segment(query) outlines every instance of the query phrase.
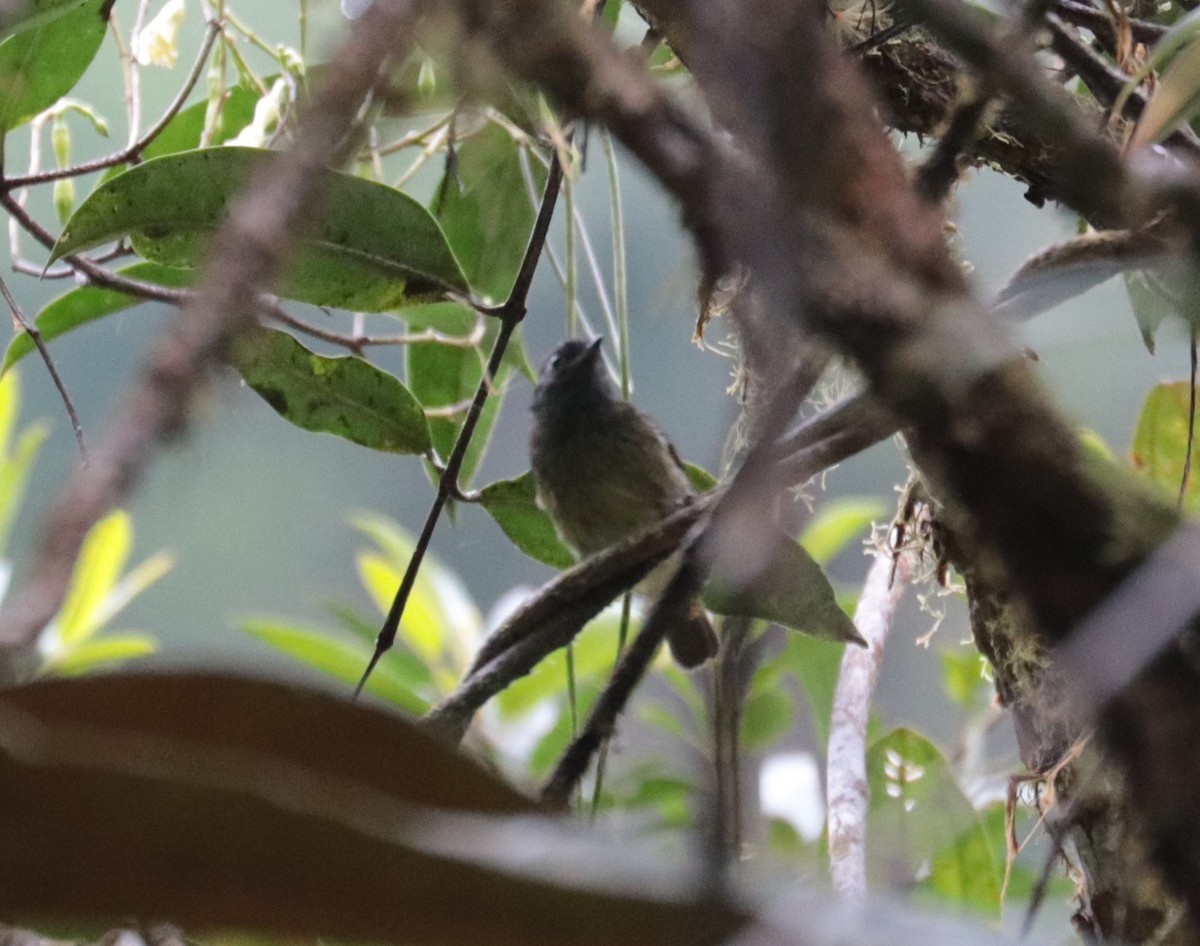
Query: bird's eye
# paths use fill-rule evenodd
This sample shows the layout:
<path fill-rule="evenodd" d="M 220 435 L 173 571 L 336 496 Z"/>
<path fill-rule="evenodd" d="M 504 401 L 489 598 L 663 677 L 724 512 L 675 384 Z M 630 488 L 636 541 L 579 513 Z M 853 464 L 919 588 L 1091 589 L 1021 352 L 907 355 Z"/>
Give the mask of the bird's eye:
<path fill-rule="evenodd" d="M 550 365 L 551 370 L 556 370 L 560 365 L 562 361 L 562 356 L 557 354 L 551 357 L 549 367 Z"/>

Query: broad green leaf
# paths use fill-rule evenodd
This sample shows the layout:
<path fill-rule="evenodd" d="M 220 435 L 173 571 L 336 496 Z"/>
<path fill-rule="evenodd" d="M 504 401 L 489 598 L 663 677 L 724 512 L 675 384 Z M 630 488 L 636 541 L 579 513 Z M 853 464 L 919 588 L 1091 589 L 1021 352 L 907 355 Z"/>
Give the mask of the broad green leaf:
<path fill-rule="evenodd" d="M 881 499 L 870 497 L 846 497 L 823 504 L 801 535 L 799 540 L 801 545 L 819 565 L 825 566 L 852 541 L 870 529 L 873 522 L 886 514 L 887 508 Z"/>
<path fill-rule="evenodd" d="M 322 209 L 314 231 L 302 237 L 279 286 L 281 295 L 311 303 L 364 311 L 385 311 L 417 302 L 439 299 L 447 290 L 467 292 L 467 282 L 436 221 L 416 201 L 395 189 L 350 175 L 327 171 Z M 224 219 L 227 206 L 244 187 L 250 175 L 272 157 L 271 151 L 222 146 L 166 155 L 142 163 L 100 185 L 73 214 L 51 255 L 52 260 L 127 236 L 140 254 L 164 265 L 194 267 L 203 261 L 208 241 Z"/>
<path fill-rule="evenodd" d="M 477 345 L 470 346 L 433 343 L 409 345 L 406 352 L 406 379 L 414 394 L 427 409 L 453 408 L 453 415 L 446 417 L 431 417 L 429 421 L 434 448 L 443 459 L 448 458 L 455 445 L 465 417 L 465 407 L 473 398 L 479 386 L 485 365 L 500 329 L 497 320 L 487 320 Z M 506 391 L 509 372 L 513 368 L 528 375 L 530 371 L 518 329 L 511 337 L 463 460 L 459 475 L 460 486 L 467 486 L 482 460 Z M 476 314 L 456 303 L 441 303 L 407 310 L 400 314 L 412 332 L 432 330 L 462 338 L 470 337 L 476 326 Z"/>
<path fill-rule="evenodd" d="M 87 0 L 65 14 L 9 37 L 0 44 L 0 132 L 10 131 L 52 105 L 71 90 L 93 60 L 107 31 L 107 17 L 103 14 L 111 0 Z"/>
<path fill-rule="evenodd" d="M 456 161 L 438 189 L 434 209 L 449 242 L 476 292 L 498 303 L 506 299 L 515 279 L 529 239 L 535 217 L 519 159 L 520 148 L 508 131 L 494 123 L 490 123 L 456 148 Z M 545 171 L 536 159 L 529 162 L 536 189 L 540 192 L 545 180 Z"/>
<path fill-rule="evenodd" d="M 566 568 L 574 562 L 574 557 L 558 536 L 550 516 L 536 504 L 533 475 L 527 472 L 516 478 L 494 482 L 481 491 L 481 503 L 509 538 L 521 551 L 554 568 Z"/>
<path fill-rule="evenodd" d="M 721 571 L 720 561 L 715 567 L 703 595 L 704 606 L 720 614 L 754 617 L 774 621 L 813 636 L 836 641 L 862 641 L 852 622 L 838 604 L 833 590 L 821 568 L 805 550 L 786 536 L 779 534 L 770 560 L 764 569 L 746 585 L 735 587 Z"/>
<path fill-rule="evenodd" d="M 251 619 L 240 622 L 243 631 L 306 665 L 348 685 L 357 683 L 371 655 L 371 648 L 359 641 L 348 642 L 337 639 L 325 632 L 267 619 Z M 412 713 L 419 714 L 427 710 L 430 702 L 414 691 L 410 682 L 397 674 L 386 656 L 375 668 L 365 687 L 366 691 L 391 702 Z"/>
<path fill-rule="evenodd" d="M 406 351 L 406 378 L 411 390 L 424 407 L 430 409 L 457 408 L 452 416 L 428 418 L 433 447 L 444 461 L 450 456 L 465 417 L 464 407 L 474 396 L 482 377 L 484 363 L 499 326 L 494 323 L 487 325 L 478 345 L 468 346 L 433 343 L 409 345 Z M 457 337 L 468 337 L 475 327 L 476 315 L 463 306 L 453 303 L 441 303 L 402 312 L 410 331 L 418 332 L 430 329 Z M 502 366 L 495 388 L 486 400 L 459 474 L 460 485 L 466 487 L 481 460 L 503 397 L 505 370 Z"/>
<path fill-rule="evenodd" d="M 756 750 L 764 748 L 775 743 L 790 729 L 793 718 L 793 703 L 788 694 L 780 689 L 763 689 L 751 694 L 743 709 L 741 723 L 741 738 L 747 749 Z"/>
<path fill-rule="evenodd" d="M 1134 432 L 1132 447 L 1133 467 L 1175 496 L 1179 492 L 1187 450 L 1190 390 L 1189 381 L 1161 383 L 1152 388 L 1143 404 Z M 1185 506 L 1190 513 L 1200 510 L 1200 435 L 1192 445 L 1192 470 L 1185 496 Z"/>
<path fill-rule="evenodd" d="M 67 597 L 57 619 L 57 627 L 65 650 L 69 650 L 92 635 L 102 624 L 102 605 L 115 586 L 132 548 L 132 523 L 127 511 L 116 510 L 99 521 L 89 532 L 84 542 L 74 568 Z"/>
<path fill-rule="evenodd" d="M 257 393 L 288 421 L 310 431 L 331 433 L 363 446 L 384 451 L 409 454 L 421 454 L 430 448 L 429 429 L 421 406 L 399 380 L 361 358 L 352 356 L 330 357 L 315 354 L 286 332 L 264 329 L 243 333 L 232 344 L 228 359 Z"/>
<path fill-rule="evenodd" d="M 10 9 L 0 15 L 0 39 L 38 27 L 43 26 L 82 5 L 86 0 L 27 0 L 23 3 L 11 6 L 16 8 Z"/>
<path fill-rule="evenodd" d="M 873 889 L 903 891 L 920 882 L 947 896 L 956 896 L 962 904 L 996 910 L 999 906 L 999 894 L 1003 877 L 1002 851 L 990 851 L 991 841 L 979 816 L 956 783 L 949 765 L 934 743 L 910 729 L 898 728 L 875 742 L 867 752 L 867 768 L 871 802 L 868 817 L 868 873 Z"/>
<path fill-rule="evenodd" d="M 44 341 L 49 341 L 76 328 L 106 316 L 140 304 L 147 300 L 118 290 L 92 285 L 85 285 L 71 290 L 51 301 L 35 316 L 35 323 Z M 118 269 L 118 275 L 172 288 L 181 288 L 190 284 L 194 277 L 194 271 L 164 266 L 151 262 L 141 262 Z M 0 372 L 5 372 L 22 357 L 37 349 L 27 332 L 22 331 L 15 335 L 5 351 Z"/>
<path fill-rule="evenodd" d="M 54 656 L 44 664 L 44 671 L 63 676 L 70 676 L 88 673 L 103 667 L 107 667 L 156 652 L 159 644 L 154 638 L 144 635 L 122 634 L 103 636 L 95 639 L 83 641 L 77 645 Z"/>
<path fill-rule="evenodd" d="M 17 374 L 13 372 L 0 378 L 0 464 L 0 555 L 3 554 L 11 528 L 19 512 L 34 459 L 48 432 L 43 424 L 30 425 L 17 435 L 15 446 L 12 441 L 19 410 L 19 384 Z"/>

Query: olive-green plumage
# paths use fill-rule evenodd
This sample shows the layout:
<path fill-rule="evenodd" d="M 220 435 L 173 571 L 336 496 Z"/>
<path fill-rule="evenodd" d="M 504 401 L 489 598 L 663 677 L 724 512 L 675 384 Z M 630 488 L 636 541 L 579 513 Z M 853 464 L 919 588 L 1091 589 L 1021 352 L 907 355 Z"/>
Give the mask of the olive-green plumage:
<path fill-rule="evenodd" d="M 531 442 L 532 468 L 540 504 L 550 513 L 563 539 L 583 557 L 599 551 L 645 529 L 675 510 L 693 496 L 689 480 L 670 442 L 651 419 L 620 397 L 602 364 L 599 339 L 591 343 L 575 340 L 562 343 L 544 364 L 533 398 L 534 427 Z M 667 641 L 676 660 L 685 667 L 697 666 L 715 654 L 718 640 L 699 601 L 690 609 L 687 620 L 670 630 Z M 660 569 L 647 578 L 641 589 L 651 594 L 661 591 L 666 575 Z"/>

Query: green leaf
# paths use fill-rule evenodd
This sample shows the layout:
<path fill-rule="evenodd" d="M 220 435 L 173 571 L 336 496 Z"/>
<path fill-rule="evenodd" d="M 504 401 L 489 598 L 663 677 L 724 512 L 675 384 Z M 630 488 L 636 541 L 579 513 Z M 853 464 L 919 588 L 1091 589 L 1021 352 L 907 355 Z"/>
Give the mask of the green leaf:
<path fill-rule="evenodd" d="M 83 4 L 86 0 L 28 0 L 24 3 L 12 5 L 15 9 L 11 8 L 0 16 L 0 38 L 5 38 L 18 33 L 44 25 L 60 17 Z"/>
<path fill-rule="evenodd" d="M 107 18 L 101 15 L 107 0 L 88 0 L 72 10 L 7 38 L 0 45 L 0 133 L 17 127 L 52 105 L 71 90 L 93 60 L 107 31 Z M 42 15 L 53 12 L 44 3 L 39 5 Z"/>
<path fill-rule="evenodd" d="M 174 565 L 174 559 L 169 553 L 159 552 L 142 562 L 116 582 L 91 615 L 98 629 L 108 623 L 132 601 L 169 572 Z"/>
<path fill-rule="evenodd" d="M 982 657 L 972 645 L 953 649 L 942 650 L 939 654 L 942 670 L 943 686 L 948 696 L 961 706 L 969 709 L 977 705 L 979 695 L 984 679 L 982 673 Z"/>
<path fill-rule="evenodd" d="M 468 285 L 437 223 L 418 202 L 391 187 L 329 170 L 324 185 L 324 203 L 314 231 L 303 236 L 279 285 L 281 295 L 311 303 L 364 311 L 384 311 L 439 298 L 448 290 L 466 293 Z M 202 262 L 209 239 L 225 217 L 227 205 L 272 153 L 258 149 L 222 146 L 171 154 L 144 162 L 100 185 L 76 210 L 52 252 L 52 260 L 127 236 L 140 254 L 164 265 L 193 267 Z"/>
<path fill-rule="evenodd" d="M 207 114 L 208 100 L 201 100 L 177 113 L 143 151 L 142 156 L 144 160 L 199 148 Z M 236 136 L 252 119 L 255 106 L 259 98 L 259 91 L 250 85 L 239 84 L 227 89 L 211 137 L 210 146 L 220 145 Z M 101 184 L 130 168 L 126 163 L 106 169 L 100 179 Z M 269 77 L 263 80 L 269 85 L 273 78 Z"/>
<path fill-rule="evenodd" d="M 1168 280 L 1160 274 L 1145 270 L 1137 270 L 1124 273 L 1124 281 L 1135 319 L 1144 344 L 1150 354 L 1156 353 L 1154 336 L 1162 321 L 1181 312 L 1179 294 L 1170 287 Z"/>
<path fill-rule="evenodd" d="M 399 628 L 399 635 L 429 667 L 439 690 L 445 692 L 452 688 L 477 648 L 482 618 L 468 591 L 459 578 L 432 555 L 427 555 L 414 583 Z M 372 539 L 383 553 L 363 552 L 356 559 L 361 580 L 382 615 L 387 613 L 415 547 L 412 538 L 385 517 L 364 514 L 353 518 L 353 525 Z"/>
<path fill-rule="evenodd" d="M 92 285 L 85 285 L 71 290 L 51 301 L 36 316 L 35 323 L 44 341 L 49 341 L 76 328 L 106 316 L 143 303 L 145 299 L 118 290 Z M 193 271 L 164 266 L 150 262 L 140 262 L 118 270 L 118 275 L 172 288 L 181 288 L 190 284 L 194 277 Z M 5 372 L 24 356 L 37 349 L 27 332 L 21 331 L 9 343 L 0 366 L 0 373 Z"/>
<path fill-rule="evenodd" d="M 1160 383 L 1151 389 L 1144 403 L 1135 428 L 1132 446 L 1133 467 L 1175 496 L 1179 492 L 1187 449 L 1190 389 L 1189 381 Z M 1185 507 L 1190 512 L 1200 511 L 1200 436 L 1192 449 L 1192 471 L 1185 497 Z"/>
<path fill-rule="evenodd" d="M 793 718 L 793 704 L 787 693 L 779 689 L 764 689 L 751 694 L 746 703 L 742 714 L 741 727 L 742 741 L 746 748 L 757 750 L 773 744 L 789 731 Z"/>
<path fill-rule="evenodd" d="M 482 377 L 485 359 L 499 327 L 494 320 L 487 325 L 478 345 L 467 346 L 432 343 L 409 345 L 406 351 L 406 378 L 413 393 L 427 409 L 457 407 L 454 416 L 429 418 L 429 427 L 434 448 L 443 459 L 447 458 L 454 447 L 466 413 L 463 407 L 473 398 Z M 402 315 L 411 331 L 418 332 L 430 329 L 460 337 L 468 337 L 476 325 L 475 313 L 456 303 L 442 303 L 405 311 Z M 459 484 L 466 487 L 482 458 L 503 397 L 506 368 L 502 366 L 495 388 L 486 400 L 459 473 Z"/>
<path fill-rule="evenodd" d="M 494 482 L 481 491 L 481 504 L 515 545 L 526 554 L 554 568 L 566 568 L 574 562 L 574 557 L 558 536 L 550 516 L 536 504 L 534 480 L 531 473 L 527 472 L 516 478 Z"/>
<path fill-rule="evenodd" d="M 286 332 L 264 329 L 241 334 L 232 345 L 229 358 L 248 384 L 284 418 L 303 429 L 334 434 L 363 446 L 384 451 L 409 454 L 422 454 L 430 448 L 429 430 L 421 406 L 399 380 L 361 358 L 351 356 L 329 357 L 315 354 Z"/>
<path fill-rule="evenodd" d="M 715 487 L 718 482 L 717 478 L 703 468 L 696 464 L 684 461 L 683 466 L 688 479 L 694 491 L 698 493 L 704 493 Z"/>
<path fill-rule="evenodd" d="M 38 451 L 48 432 L 43 424 L 35 424 L 27 427 L 17 436 L 15 449 L 12 442 L 16 419 L 19 415 L 19 384 L 16 372 L 0 377 L 0 470 L 0 554 L 3 554 L 11 528 L 19 512 L 32 466 Z"/>
<path fill-rule="evenodd" d="M 371 655 L 371 648 L 360 641 L 341 641 L 324 632 L 267 619 L 251 619 L 240 622 L 240 629 L 277 650 L 345 684 L 352 685 L 357 683 Z M 366 691 L 391 702 L 412 713 L 419 714 L 427 710 L 430 702 L 413 691 L 412 682 L 398 673 L 386 657 L 375 668 L 365 687 Z"/>
<path fill-rule="evenodd" d="M 520 148 L 508 131 L 494 123 L 490 123 L 457 147 L 456 161 L 440 185 L 435 203 L 435 212 L 456 255 L 462 264 L 468 280 L 478 293 L 497 302 L 506 299 L 512 287 L 526 249 L 535 216 L 519 160 Z M 537 160 L 530 160 L 530 166 L 535 188 L 540 192 L 545 180 L 545 170 Z"/>
<path fill-rule="evenodd" d="M 867 768 L 871 802 L 868 817 L 868 875 L 873 889 L 902 891 L 918 883 L 964 905 L 997 911 L 1003 875 L 1000 851 L 992 851 L 992 842 L 977 813 L 956 783 L 949 765 L 934 743 L 910 729 L 898 728 L 877 741 L 868 749 Z"/>
<path fill-rule="evenodd" d="M 72 676 L 90 672 L 103 667 L 107 667 L 156 652 L 159 645 L 154 638 L 145 635 L 123 634 L 113 635 L 85 641 L 53 657 L 47 661 L 43 669 L 47 672 L 63 676 Z"/>
<path fill-rule="evenodd" d="M 575 640 L 574 654 L 577 687 L 596 687 L 611 669 L 615 658 L 621 609 L 618 603 L 606 609 L 585 627 Z M 530 673 L 515 682 L 498 695 L 495 702 L 502 715 L 510 718 L 520 716 L 548 698 L 561 698 L 566 713 L 567 680 L 565 652 L 560 650 L 541 661 Z M 586 713 L 587 701 L 581 700 L 580 711 Z"/>
<path fill-rule="evenodd" d="M 127 511 L 116 510 L 102 519 L 89 531 L 76 562 L 67 596 L 56 623 L 65 650 L 69 650 L 95 633 L 106 619 L 101 606 L 114 587 L 127 560 L 132 544 L 132 523 Z"/>
<path fill-rule="evenodd" d="M 870 497 L 846 497 L 823 504 L 801 535 L 799 540 L 801 545 L 819 565 L 825 566 L 852 541 L 870 529 L 874 521 L 885 515 L 887 508 L 881 499 Z"/>
<path fill-rule="evenodd" d="M 704 605 L 717 613 L 766 619 L 823 639 L 861 642 L 861 638 L 850 619 L 838 605 L 833 589 L 821 568 L 806 551 L 786 536 L 778 534 L 769 563 L 751 581 L 736 587 L 718 561 L 703 594 Z"/>
<path fill-rule="evenodd" d="M 825 746 L 828 740 L 832 710 L 833 697 L 840 670 L 845 644 L 794 634 L 788 636 L 784 651 L 785 665 L 800 681 L 809 707 L 815 733 L 821 746 Z"/>

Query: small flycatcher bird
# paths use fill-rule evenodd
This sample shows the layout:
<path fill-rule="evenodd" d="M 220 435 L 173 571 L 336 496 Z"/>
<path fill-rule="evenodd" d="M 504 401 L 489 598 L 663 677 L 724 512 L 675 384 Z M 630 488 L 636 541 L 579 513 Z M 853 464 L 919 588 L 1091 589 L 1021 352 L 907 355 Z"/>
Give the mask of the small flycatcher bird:
<path fill-rule="evenodd" d="M 561 536 L 581 557 L 593 554 L 653 525 L 695 496 L 677 452 L 655 422 L 620 396 L 600 358 L 601 337 L 591 342 L 570 339 L 559 346 L 543 365 L 533 397 L 532 468 L 539 502 L 553 519 Z M 699 600 L 695 600 L 685 618 L 669 630 L 667 639 L 673 657 L 683 667 L 697 667 L 716 654 L 718 638 Z M 648 594 L 661 593 L 670 575 L 669 565 L 657 568 L 639 587 Z"/>

